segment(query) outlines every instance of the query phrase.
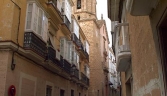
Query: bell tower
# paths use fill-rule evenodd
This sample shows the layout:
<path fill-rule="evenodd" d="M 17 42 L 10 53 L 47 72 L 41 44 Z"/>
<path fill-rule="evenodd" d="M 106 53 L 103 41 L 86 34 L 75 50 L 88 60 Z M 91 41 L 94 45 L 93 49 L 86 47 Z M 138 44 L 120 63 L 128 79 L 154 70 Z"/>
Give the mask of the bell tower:
<path fill-rule="evenodd" d="M 73 13 L 74 13 L 77 20 L 84 20 L 97 19 L 96 14 L 96 0 L 73 0 L 75 6 L 73 6 Z"/>

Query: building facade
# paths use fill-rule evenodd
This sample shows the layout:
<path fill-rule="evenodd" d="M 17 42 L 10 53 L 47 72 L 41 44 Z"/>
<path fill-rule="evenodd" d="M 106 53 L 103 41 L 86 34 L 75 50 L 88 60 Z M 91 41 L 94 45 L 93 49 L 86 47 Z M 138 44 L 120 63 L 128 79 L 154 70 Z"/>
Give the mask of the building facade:
<path fill-rule="evenodd" d="M 89 42 L 74 16 L 72 14 L 72 8 L 74 5 L 73 1 L 69 0 L 1 0 L 0 3 L 0 21 L 1 29 L 0 36 L 0 77 L 0 92 L 1 96 L 88 96 L 89 80 L 89 46 L 90 46 Z"/>
<path fill-rule="evenodd" d="M 108 77 L 108 57 L 107 59 L 108 53 L 108 44 L 109 44 L 107 32 L 105 22 L 104 20 L 97 20 L 96 13 L 96 0 L 73 0 L 75 6 L 73 8 L 73 12 L 79 23 L 79 24 L 90 44 L 89 62 L 90 70 L 90 85 L 88 95 L 91 96 L 108 96 L 109 92 Z"/>
<path fill-rule="evenodd" d="M 111 47 L 109 50 L 109 56 L 108 54 L 109 62 L 109 81 L 110 85 L 109 90 L 109 96 L 119 96 L 120 91 L 119 88 L 120 82 L 119 77 L 119 73 L 117 73 L 116 67 L 115 56 Z"/>
<path fill-rule="evenodd" d="M 167 0 L 153 0 L 149 1 L 143 0 L 108 0 L 108 7 L 109 17 L 113 23 L 113 28 L 112 32 L 113 36 L 113 45 L 114 51 L 116 55 L 117 70 L 121 73 L 121 96 L 167 96 L 166 75 L 166 36 L 167 38 L 166 31 L 166 25 L 167 21 L 166 17 L 167 11 L 166 9 L 167 5 Z"/>

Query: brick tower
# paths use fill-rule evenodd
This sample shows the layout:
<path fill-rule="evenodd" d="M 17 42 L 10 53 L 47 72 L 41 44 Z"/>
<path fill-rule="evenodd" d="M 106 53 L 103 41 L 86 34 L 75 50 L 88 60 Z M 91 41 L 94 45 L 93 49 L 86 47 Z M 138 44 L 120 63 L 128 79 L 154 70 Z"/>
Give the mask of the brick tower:
<path fill-rule="evenodd" d="M 100 33 L 100 29 L 96 15 L 96 0 L 73 0 L 75 6 L 73 8 L 73 12 L 81 27 L 81 28 L 86 36 L 90 44 L 89 57 L 90 75 L 90 84 L 88 96 L 106 96 L 105 81 L 106 75 L 104 73 L 102 64 L 103 60 L 103 55 L 101 49 L 102 51 L 102 45 L 100 41 L 101 40 Z"/>

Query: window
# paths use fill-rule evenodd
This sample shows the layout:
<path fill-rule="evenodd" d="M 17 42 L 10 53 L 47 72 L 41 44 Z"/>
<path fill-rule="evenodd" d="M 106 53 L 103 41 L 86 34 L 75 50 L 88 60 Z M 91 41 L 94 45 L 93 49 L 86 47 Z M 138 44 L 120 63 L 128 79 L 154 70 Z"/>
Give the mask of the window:
<path fill-rule="evenodd" d="M 61 38 L 60 41 L 60 53 L 62 57 L 63 55 L 63 58 L 67 60 L 69 62 L 73 64 L 75 64 L 79 69 L 79 56 L 76 51 L 75 46 L 72 41 L 67 41 L 66 38 Z"/>
<path fill-rule="evenodd" d="M 85 73 L 88 78 L 89 78 L 90 71 L 88 66 L 86 65 L 85 64 L 84 69 Z"/>
<path fill-rule="evenodd" d="M 67 51 L 67 43 L 66 38 L 61 38 L 60 41 L 60 51 L 61 57 L 62 55 L 64 59 L 66 59 Z"/>
<path fill-rule="evenodd" d="M 72 52 L 73 42 L 71 41 L 67 41 L 67 52 L 66 56 L 68 57 L 66 57 L 69 62 L 71 63 L 72 61 Z"/>
<path fill-rule="evenodd" d="M 85 45 L 86 49 L 85 47 L 87 53 L 89 54 L 89 45 L 87 41 L 85 41 Z"/>
<path fill-rule="evenodd" d="M 79 37 L 79 26 L 76 21 L 77 20 L 73 20 L 73 28 L 74 30 L 73 31 L 77 37 L 78 39 Z"/>
<path fill-rule="evenodd" d="M 74 90 L 71 90 L 71 96 L 74 96 Z"/>
<path fill-rule="evenodd" d="M 81 93 L 79 93 L 79 96 L 81 96 Z"/>
<path fill-rule="evenodd" d="M 77 65 L 76 65 L 79 70 L 80 65 L 79 67 L 79 55 L 77 53 L 76 58 L 77 58 L 76 61 Z"/>
<path fill-rule="evenodd" d="M 60 89 L 60 96 L 65 96 L 65 90 Z"/>
<path fill-rule="evenodd" d="M 65 14 L 68 19 L 71 24 L 71 6 L 69 2 L 69 0 L 63 0 L 62 5 L 63 10 L 64 12 L 64 16 Z"/>
<path fill-rule="evenodd" d="M 78 14 L 77 19 L 80 20 L 80 16 Z"/>
<path fill-rule="evenodd" d="M 52 87 L 48 85 L 47 84 L 46 91 L 46 96 L 52 96 Z"/>
<path fill-rule="evenodd" d="M 81 9 L 81 0 L 77 0 L 77 9 Z"/>
<path fill-rule="evenodd" d="M 37 5 L 35 2 L 29 2 L 27 5 L 26 21 L 25 31 L 28 32 L 33 32 L 40 36 L 41 36 L 44 41 L 47 41 L 48 23 L 48 19 L 45 14 L 43 10 L 39 7 Z"/>

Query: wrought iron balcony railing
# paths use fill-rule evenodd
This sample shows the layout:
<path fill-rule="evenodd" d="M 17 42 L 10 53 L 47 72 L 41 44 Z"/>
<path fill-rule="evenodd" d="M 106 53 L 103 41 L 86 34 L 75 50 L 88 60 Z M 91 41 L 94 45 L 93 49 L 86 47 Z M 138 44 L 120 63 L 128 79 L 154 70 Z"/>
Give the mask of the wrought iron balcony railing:
<path fill-rule="evenodd" d="M 24 49 L 28 50 L 32 50 L 33 51 L 39 55 L 45 58 L 46 54 L 46 43 L 43 41 L 37 36 L 32 32 L 25 32 L 24 37 L 24 46 L 23 44 Z"/>
<path fill-rule="evenodd" d="M 79 47 L 82 52 L 85 53 L 84 47 L 81 41 L 80 47 Z"/>
<path fill-rule="evenodd" d="M 62 67 L 61 64 L 60 60 L 55 59 L 56 53 L 57 52 L 53 49 L 54 48 L 50 46 L 48 47 L 47 48 L 47 60 L 50 60 L 55 64 L 61 67 Z"/>
<path fill-rule="evenodd" d="M 79 71 L 80 70 L 76 69 L 76 65 L 74 68 L 74 65 L 71 69 L 71 76 L 76 78 L 79 79 Z"/>
<path fill-rule="evenodd" d="M 80 45 L 81 47 L 81 42 L 79 38 L 78 40 L 78 37 L 74 34 L 76 33 L 72 33 L 71 36 L 72 41 L 79 47 Z"/>
<path fill-rule="evenodd" d="M 68 73 L 72 72 L 71 71 L 71 65 L 68 61 L 64 59 L 64 62 L 63 69 Z"/>
<path fill-rule="evenodd" d="M 48 59 L 54 62 L 56 54 L 56 51 L 50 46 L 48 47 L 47 48 L 47 55 Z"/>
<path fill-rule="evenodd" d="M 85 49 L 85 53 L 86 57 L 88 60 L 89 62 L 89 55 Z"/>
<path fill-rule="evenodd" d="M 67 15 L 62 15 L 63 21 L 64 23 L 68 28 L 70 31 L 70 24 L 71 24 L 67 17 L 65 16 Z"/>
<path fill-rule="evenodd" d="M 89 80 L 87 76 L 81 72 L 81 81 L 87 85 L 89 85 Z"/>

